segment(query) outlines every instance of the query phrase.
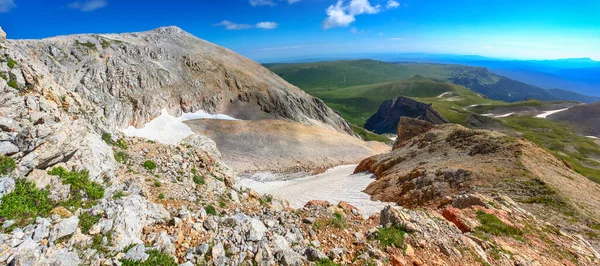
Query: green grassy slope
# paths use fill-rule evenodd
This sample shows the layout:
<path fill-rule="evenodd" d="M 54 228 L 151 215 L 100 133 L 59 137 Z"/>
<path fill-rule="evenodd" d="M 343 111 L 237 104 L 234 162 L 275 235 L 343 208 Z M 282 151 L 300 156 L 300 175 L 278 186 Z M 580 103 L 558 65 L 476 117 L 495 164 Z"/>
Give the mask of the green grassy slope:
<path fill-rule="evenodd" d="M 517 108 L 530 107 L 538 109 L 549 109 L 556 103 L 533 100 L 514 102 L 489 99 L 467 88 L 497 89 L 499 85 L 520 88 L 518 83 L 489 73 L 486 69 L 448 65 L 416 64 L 396 65 L 370 60 L 358 60 L 300 64 L 271 64 L 265 65 L 289 82 L 298 86 L 340 112 L 345 119 L 356 125 L 363 125 L 370 116 L 376 113 L 381 103 L 388 99 L 404 96 L 429 104 L 451 122 L 464 125 L 467 117 L 473 114 L 484 114 L 498 108 Z M 591 139 L 577 135 L 569 125 L 545 119 L 521 116 L 522 117 L 490 118 L 504 125 L 506 131 L 516 132 L 572 165 L 574 170 L 596 182 L 600 182 L 600 147 Z M 355 125 L 354 130 L 366 139 L 387 142 L 386 137 L 373 134 Z M 450 81 L 457 83 L 471 85 L 465 87 L 442 81 Z M 510 90 L 500 90 L 505 93 Z"/>
<path fill-rule="evenodd" d="M 489 98 L 511 102 L 524 100 L 532 98 L 542 100 L 575 100 L 568 97 L 575 97 L 579 99 L 586 96 L 575 94 L 559 94 L 568 98 L 561 98 L 556 94 L 541 88 L 530 85 L 497 75 L 489 71 L 485 68 L 456 65 L 409 63 L 389 63 L 371 60 L 348 60 L 346 61 L 337 61 L 289 64 L 265 64 L 266 67 L 291 83 L 310 93 L 317 90 L 343 88 L 391 81 L 408 78 L 419 75 L 436 80 L 449 82 L 466 87 L 478 93 L 484 94 Z"/>

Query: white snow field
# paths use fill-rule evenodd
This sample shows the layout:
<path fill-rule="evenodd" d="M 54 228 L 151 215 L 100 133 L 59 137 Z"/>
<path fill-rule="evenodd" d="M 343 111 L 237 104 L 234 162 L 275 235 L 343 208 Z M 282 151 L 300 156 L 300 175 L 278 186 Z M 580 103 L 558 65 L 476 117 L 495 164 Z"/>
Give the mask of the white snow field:
<path fill-rule="evenodd" d="M 302 208 L 309 200 L 326 200 L 333 204 L 337 204 L 341 201 L 345 201 L 359 209 L 364 216 L 370 216 L 379 212 L 387 205 L 396 205 L 393 203 L 388 203 L 370 200 L 370 196 L 362 191 L 372 182 L 375 180 L 373 175 L 369 173 L 364 173 L 352 174 L 357 165 L 344 165 L 329 169 L 324 173 L 317 175 L 283 181 L 273 181 L 263 182 L 257 181 L 251 178 L 243 178 L 241 181 L 242 186 L 252 189 L 261 194 L 270 194 L 274 196 L 288 200 L 292 208 Z"/>
<path fill-rule="evenodd" d="M 165 144 L 170 144 L 175 145 L 185 138 L 195 133 L 183 122 L 188 120 L 203 119 L 238 120 L 225 114 L 209 114 L 201 110 L 194 113 L 184 113 L 179 117 L 175 117 L 169 114 L 165 109 L 161 109 L 161 115 L 147 123 L 141 128 L 137 128 L 130 126 L 122 131 L 126 136 L 133 137 L 138 137 L 156 141 Z"/>
<path fill-rule="evenodd" d="M 563 108 L 565 109 L 561 109 L 546 111 L 545 110 L 542 114 L 536 115 L 536 118 L 547 118 L 547 116 L 560 112 L 568 110 L 570 108 Z"/>

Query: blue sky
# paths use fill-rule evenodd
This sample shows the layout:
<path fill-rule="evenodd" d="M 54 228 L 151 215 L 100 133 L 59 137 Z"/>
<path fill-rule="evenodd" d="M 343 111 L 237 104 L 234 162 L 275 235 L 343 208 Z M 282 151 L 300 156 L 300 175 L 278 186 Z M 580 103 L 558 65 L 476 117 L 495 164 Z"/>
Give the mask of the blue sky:
<path fill-rule="evenodd" d="M 521 59 L 590 58 L 600 61 L 600 0 L 545 0 L 375 0 L 197 0 L 193 1 L 175 0 L 0 0 L 0 24 L 10 38 L 37 38 L 76 33 L 115 33 L 147 30 L 162 26 L 176 25 L 200 38 L 213 42 L 260 61 L 275 61 L 279 59 L 377 53 L 434 53 L 479 55 L 501 58 Z"/>

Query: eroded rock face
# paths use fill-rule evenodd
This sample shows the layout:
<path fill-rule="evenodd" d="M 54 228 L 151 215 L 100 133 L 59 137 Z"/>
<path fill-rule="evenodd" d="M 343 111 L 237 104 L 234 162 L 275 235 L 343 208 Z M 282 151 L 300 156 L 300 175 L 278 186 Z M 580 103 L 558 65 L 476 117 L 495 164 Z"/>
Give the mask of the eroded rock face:
<path fill-rule="evenodd" d="M 352 135 L 350 125 L 320 100 L 310 96 L 298 88 L 293 86 L 260 65 L 231 51 L 200 39 L 176 27 L 167 27 L 141 33 L 64 36 L 39 40 L 27 40 L 11 41 L 11 48 L 24 55 L 33 55 L 30 62 L 36 67 L 50 74 L 51 78 L 71 92 L 75 92 L 93 104 L 89 111 L 107 118 L 107 126 L 113 130 L 126 128 L 131 125 L 139 127 L 159 115 L 164 107 L 172 114 L 179 115 L 183 112 L 195 112 L 199 110 L 222 113 L 241 119 L 260 119 L 271 118 L 286 119 L 307 124 L 323 125 Z"/>
<path fill-rule="evenodd" d="M 365 124 L 365 128 L 378 134 L 389 133 L 395 133 L 398 127 L 398 123 L 401 117 L 407 116 L 405 117 L 416 118 L 434 124 L 438 124 L 449 123 L 446 119 L 429 105 L 404 97 L 398 97 L 398 98 L 385 101 L 380 107 L 377 113 L 370 117 Z"/>
<path fill-rule="evenodd" d="M 393 146 L 393 149 L 397 149 L 403 147 L 408 141 L 414 137 L 422 134 L 428 131 L 435 126 L 429 122 L 417 119 L 406 117 L 401 117 L 397 126 L 397 138 Z"/>

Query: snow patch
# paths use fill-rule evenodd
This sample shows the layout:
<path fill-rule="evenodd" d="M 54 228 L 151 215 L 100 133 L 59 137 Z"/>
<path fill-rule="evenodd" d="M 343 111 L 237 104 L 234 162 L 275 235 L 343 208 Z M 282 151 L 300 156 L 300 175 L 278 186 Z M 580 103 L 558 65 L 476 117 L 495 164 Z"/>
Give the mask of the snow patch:
<path fill-rule="evenodd" d="M 507 114 L 495 116 L 493 117 L 497 118 L 503 118 L 508 117 L 514 114 L 514 112 L 512 112 Z"/>
<path fill-rule="evenodd" d="M 201 110 L 194 113 L 184 113 L 179 117 L 172 116 L 163 108 L 160 116 L 147 123 L 140 129 L 130 126 L 122 131 L 126 136 L 133 137 L 138 137 L 156 141 L 165 144 L 169 144 L 176 145 L 182 140 L 195 133 L 183 122 L 188 120 L 203 119 L 238 120 L 225 114 L 209 114 Z"/>
<path fill-rule="evenodd" d="M 585 136 L 588 138 L 595 139 L 600 139 L 598 137 L 594 136 Z"/>
<path fill-rule="evenodd" d="M 375 180 L 373 175 L 369 173 L 363 173 L 353 174 L 356 165 L 345 165 L 332 168 L 321 174 L 288 180 L 263 182 L 255 180 L 258 178 L 244 178 L 240 180 L 243 187 L 250 188 L 262 194 L 270 194 L 288 200 L 292 208 L 302 208 L 309 200 L 326 200 L 333 204 L 337 204 L 341 201 L 345 201 L 359 209 L 367 217 L 381 211 L 385 206 L 394 204 L 371 200 L 368 194 L 362 192 L 369 184 Z M 262 174 L 260 180 L 268 179 L 273 180 L 271 174 L 267 175 Z M 272 178 L 263 178 L 267 176 Z"/>
<path fill-rule="evenodd" d="M 440 98 L 441 98 L 448 94 L 452 94 L 452 92 L 445 92 L 441 94 L 437 97 Z"/>
<path fill-rule="evenodd" d="M 547 116 L 560 112 L 568 110 L 570 108 L 563 108 L 565 109 L 561 109 L 546 111 L 541 114 L 534 116 L 537 118 L 547 118 Z"/>

